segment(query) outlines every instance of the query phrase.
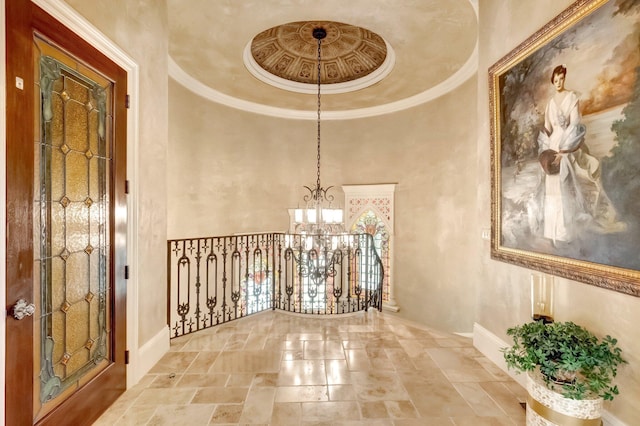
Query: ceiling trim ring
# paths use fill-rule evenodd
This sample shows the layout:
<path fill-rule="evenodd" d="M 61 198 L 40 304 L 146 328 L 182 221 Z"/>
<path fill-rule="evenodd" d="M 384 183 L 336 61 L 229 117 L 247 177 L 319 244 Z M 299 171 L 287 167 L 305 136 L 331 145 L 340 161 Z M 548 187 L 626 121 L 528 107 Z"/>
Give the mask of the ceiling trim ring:
<path fill-rule="evenodd" d="M 450 92 L 455 89 L 477 73 L 478 67 L 478 44 L 476 43 L 473 51 L 463 66 L 455 73 L 447 79 L 435 86 L 419 94 L 397 101 L 373 107 L 348 110 L 323 111 L 323 120 L 342 120 L 372 117 L 405 110 L 426 103 Z M 213 102 L 237 109 L 258 114 L 281 118 L 311 120 L 317 120 L 317 112 L 313 110 L 298 110 L 275 107 L 244 100 L 225 94 L 202 83 L 187 73 L 169 56 L 168 60 L 169 76 L 181 85 L 195 94 Z"/>
<path fill-rule="evenodd" d="M 361 29 L 374 28 L 378 44 L 374 50 L 382 52 L 387 46 L 389 55 L 380 58 L 379 64 L 387 61 L 378 74 L 370 75 L 365 66 L 377 55 L 354 56 L 345 62 L 339 55 L 349 45 L 357 42 L 358 33 L 344 30 L 345 40 L 339 40 L 343 30 L 333 31 L 335 45 L 327 44 L 326 59 L 340 58 L 323 68 L 329 82 L 322 84 L 322 92 L 333 96 L 323 110 L 323 120 L 344 120 L 374 117 L 399 112 L 431 102 L 454 91 L 472 79 L 478 77 L 479 35 L 474 25 L 479 21 L 479 0 L 454 0 L 460 19 L 451 15 L 452 11 L 446 8 L 428 13 L 415 24 L 439 33 L 441 28 L 448 37 L 458 37 L 459 41 L 450 46 L 445 42 L 423 45 L 410 36 L 413 15 L 403 14 L 408 26 L 400 32 L 394 32 L 388 41 L 378 33 L 384 33 L 385 24 L 360 16 L 355 21 Z M 220 60 L 209 58 L 203 62 L 191 60 L 192 50 L 169 49 L 167 61 L 169 77 L 194 94 L 211 102 L 250 113 L 286 119 L 316 120 L 317 112 L 300 97 L 313 95 L 308 78 L 315 73 L 307 64 L 311 50 L 309 40 L 292 25 L 304 21 L 308 26 L 332 21 L 335 17 L 348 18 L 349 14 L 332 13 L 325 17 L 325 21 L 308 21 L 308 13 L 299 13 L 293 8 L 285 13 L 287 25 L 281 34 L 276 26 L 262 32 L 270 32 L 255 42 L 250 55 L 251 43 L 246 42 L 252 28 L 262 27 L 264 20 L 251 20 L 247 28 L 239 34 L 225 32 L 215 39 L 212 54 L 221 56 Z M 199 16 L 199 28 L 208 28 L 210 18 Z M 203 73 L 203 66 L 213 66 L 213 72 L 203 75 L 203 80 L 194 77 Z M 439 58 L 435 68 L 430 67 L 431 62 L 422 60 L 429 57 Z M 360 78 L 340 78 L 350 70 Z M 412 61 L 412 52 L 421 52 L 421 60 Z M 277 25 L 278 19 L 270 14 L 267 21 Z M 435 25 L 425 26 L 424 22 L 432 20 Z M 233 45 L 232 52 L 222 48 Z M 360 80 L 364 74 L 372 80 Z M 181 0 L 169 0 L 177 5 Z M 185 23 L 187 29 L 197 30 Z M 271 45 L 280 43 L 281 49 Z M 348 83 L 341 87 L 336 84 Z"/>

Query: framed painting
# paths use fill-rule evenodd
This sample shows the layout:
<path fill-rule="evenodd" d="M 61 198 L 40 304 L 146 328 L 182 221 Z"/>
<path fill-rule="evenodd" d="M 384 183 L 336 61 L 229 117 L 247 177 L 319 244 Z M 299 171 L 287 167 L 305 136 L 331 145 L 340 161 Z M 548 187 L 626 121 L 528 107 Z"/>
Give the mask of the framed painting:
<path fill-rule="evenodd" d="M 500 60 L 489 69 L 490 109 L 491 115 L 492 219 L 491 256 L 495 259 L 640 297 L 640 0 L 581 0 L 576 2 Z"/>

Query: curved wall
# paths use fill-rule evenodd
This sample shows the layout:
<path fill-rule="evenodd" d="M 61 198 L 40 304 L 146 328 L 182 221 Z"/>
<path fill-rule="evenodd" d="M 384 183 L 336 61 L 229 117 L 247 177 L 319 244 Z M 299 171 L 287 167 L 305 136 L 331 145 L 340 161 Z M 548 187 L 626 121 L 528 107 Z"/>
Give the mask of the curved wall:
<path fill-rule="evenodd" d="M 396 183 L 395 296 L 401 308 L 400 315 L 443 330 L 470 331 L 474 320 L 474 286 L 478 270 L 477 251 L 480 247 L 480 233 L 474 231 L 476 186 L 475 113 L 477 82 L 472 78 L 452 92 L 429 103 L 400 112 L 373 118 L 322 122 L 322 182 L 324 186 L 345 184 Z M 170 79 L 169 88 L 169 161 L 168 230 L 169 238 L 222 235 L 238 232 L 285 231 L 288 225 L 287 209 L 298 206 L 306 190 L 301 187 L 315 183 L 316 151 L 316 122 L 281 119 L 244 112 L 207 101 Z M 337 192 L 338 199 L 343 199 L 343 194 Z"/>

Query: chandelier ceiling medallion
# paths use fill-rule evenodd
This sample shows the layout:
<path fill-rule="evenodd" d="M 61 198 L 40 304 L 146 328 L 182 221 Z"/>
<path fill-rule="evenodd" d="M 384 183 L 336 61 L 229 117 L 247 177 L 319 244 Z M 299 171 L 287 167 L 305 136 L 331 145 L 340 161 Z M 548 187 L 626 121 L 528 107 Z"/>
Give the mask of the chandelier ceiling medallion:
<path fill-rule="evenodd" d="M 316 183 L 314 187 L 303 186 L 310 192 L 303 197 L 307 208 L 294 210 L 294 219 L 296 232 L 320 236 L 324 235 L 344 233 L 343 214 L 342 209 L 331 207 L 335 197 L 328 192 L 334 187 L 322 187 L 321 181 L 321 78 L 322 40 L 326 38 L 328 32 L 322 27 L 314 27 L 312 31 L 313 38 L 317 40 L 317 162 Z"/>

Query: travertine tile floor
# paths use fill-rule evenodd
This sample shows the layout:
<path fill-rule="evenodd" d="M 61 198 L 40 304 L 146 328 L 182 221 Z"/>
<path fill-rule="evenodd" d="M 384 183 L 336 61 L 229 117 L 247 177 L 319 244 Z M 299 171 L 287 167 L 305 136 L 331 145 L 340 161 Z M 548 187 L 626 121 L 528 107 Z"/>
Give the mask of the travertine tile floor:
<path fill-rule="evenodd" d="M 304 317 L 269 311 L 172 340 L 171 349 L 137 385 L 125 393 L 94 425 L 196 425 L 219 424 L 284 425 L 394 425 L 398 426 L 453 425 L 461 426 L 520 425 L 525 424 L 525 413 L 519 402 L 525 399 L 526 391 L 473 348 L 470 339 L 421 327 L 388 314 L 372 311 L 330 318 Z"/>

